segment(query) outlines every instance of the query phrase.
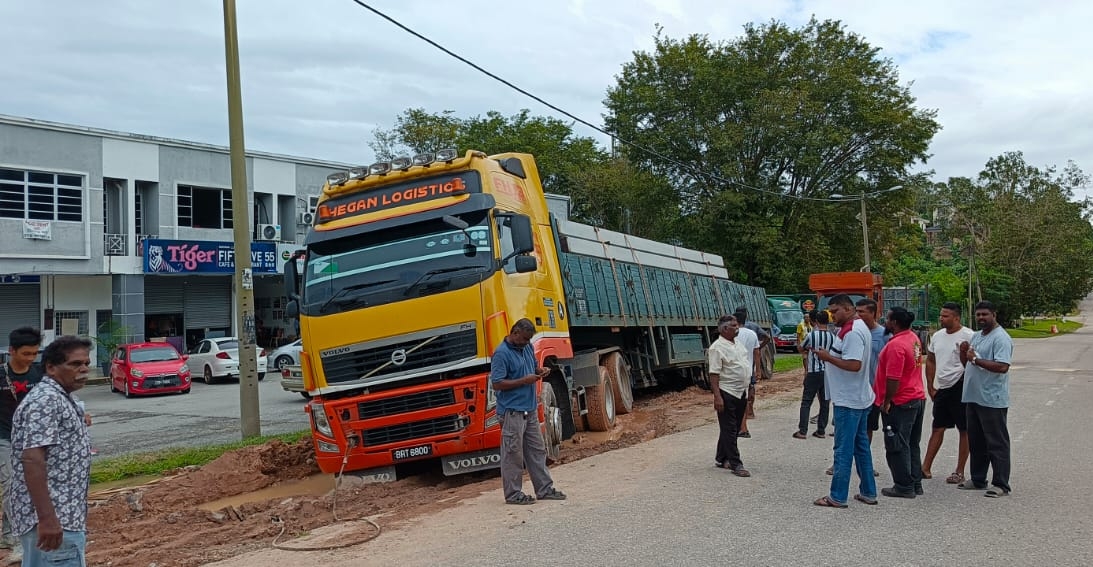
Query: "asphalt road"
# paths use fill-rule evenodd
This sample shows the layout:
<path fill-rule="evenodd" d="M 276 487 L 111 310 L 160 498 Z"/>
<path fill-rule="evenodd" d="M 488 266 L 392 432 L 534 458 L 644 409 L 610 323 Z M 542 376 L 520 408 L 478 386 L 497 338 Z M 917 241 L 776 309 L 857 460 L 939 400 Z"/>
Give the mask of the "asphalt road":
<path fill-rule="evenodd" d="M 822 473 L 831 460 L 831 440 L 792 440 L 797 408 L 792 404 L 764 408 L 749 425 L 754 438 L 742 442 L 743 458 L 754 477 L 743 480 L 711 466 L 717 426 L 706 426 L 553 468 L 555 483 L 571 497 L 566 502 L 539 502 L 532 506 L 504 506 L 499 488 L 404 526 L 390 526 L 374 541 L 342 550 L 302 554 L 266 549 L 217 564 L 236 567 L 316 560 L 329 567 L 369 565 L 733 565 L 887 566 L 1025 565 L 1093 566 L 1093 494 L 1089 482 L 1093 461 L 1088 423 L 1093 397 L 1093 331 L 1088 326 L 1073 334 L 1046 339 L 1017 341 L 1011 373 L 1012 406 L 1008 415 L 1013 444 L 1012 497 L 987 499 L 979 491 L 960 491 L 943 480 L 955 464 L 955 435 L 951 432 L 934 467 L 935 478 L 925 481 L 925 495 L 913 500 L 882 498 L 878 507 L 852 502 L 849 509 L 818 508 L 811 501 L 827 493 L 830 478 Z M 882 439 L 874 439 L 874 460 L 882 472 L 878 486 L 892 482 L 883 461 Z M 1085 313 L 1093 313 L 1093 302 L 1085 302 Z"/>
<path fill-rule="evenodd" d="M 107 384 L 87 386 L 77 393 L 93 417 L 91 432 L 93 445 L 99 452 L 98 458 L 126 453 L 147 451 L 171 447 L 201 446 L 241 440 L 239 386 L 236 381 L 210 385 L 197 382 L 192 385 L 191 393 L 134 397 L 127 400 L 121 393 L 111 393 Z M 278 375 L 270 374 L 258 384 L 262 434 L 288 433 L 305 430 L 309 427 L 307 417 L 303 410 L 305 401 L 299 394 L 282 391 Z"/>

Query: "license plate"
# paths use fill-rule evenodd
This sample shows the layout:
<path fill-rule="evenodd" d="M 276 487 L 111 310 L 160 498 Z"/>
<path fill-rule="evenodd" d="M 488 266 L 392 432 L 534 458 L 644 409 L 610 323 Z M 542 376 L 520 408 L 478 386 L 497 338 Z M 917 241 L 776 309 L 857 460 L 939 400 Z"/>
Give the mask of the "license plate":
<path fill-rule="evenodd" d="M 427 457 L 432 456 L 432 445 L 428 444 L 412 447 L 396 449 L 392 450 L 392 460 L 397 461 Z"/>

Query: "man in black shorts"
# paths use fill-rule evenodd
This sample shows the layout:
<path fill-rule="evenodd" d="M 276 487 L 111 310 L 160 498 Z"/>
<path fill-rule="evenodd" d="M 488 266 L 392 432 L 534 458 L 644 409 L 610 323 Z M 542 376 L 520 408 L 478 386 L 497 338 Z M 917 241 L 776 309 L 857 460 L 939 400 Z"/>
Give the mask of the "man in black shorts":
<path fill-rule="evenodd" d="M 945 479 L 948 484 L 958 484 L 965 480 L 964 472 L 969 454 L 968 439 L 966 431 L 966 408 L 962 401 L 964 365 L 960 363 L 959 344 L 970 340 L 974 332 L 961 324 L 961 306 L 953 301 L 943 305 L 939 319 L 942 328 L 933 334 L 929 343 L 926 365 L 927 391 L 933 402 L 933 416 L 932 431 L 922 464 L 923 478 L 931 478 L 933 462 L 943 442 L 946 429 L 955 427 L 958 431 L 959 439 L 958 461 L 955 471 Z"/>

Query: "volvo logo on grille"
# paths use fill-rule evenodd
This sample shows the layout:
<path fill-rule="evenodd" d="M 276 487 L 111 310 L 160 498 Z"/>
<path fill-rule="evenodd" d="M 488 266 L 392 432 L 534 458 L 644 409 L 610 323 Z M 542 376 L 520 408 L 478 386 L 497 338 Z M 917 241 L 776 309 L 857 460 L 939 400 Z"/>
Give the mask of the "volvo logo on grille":
<path fill-rule="evenodd" d="M 407 354 L 406 350 L 400 348 L 392 352 L 390 360 L 392 364 L 396 366 L 400 366 L 404 364 L 407 360 Z"/>

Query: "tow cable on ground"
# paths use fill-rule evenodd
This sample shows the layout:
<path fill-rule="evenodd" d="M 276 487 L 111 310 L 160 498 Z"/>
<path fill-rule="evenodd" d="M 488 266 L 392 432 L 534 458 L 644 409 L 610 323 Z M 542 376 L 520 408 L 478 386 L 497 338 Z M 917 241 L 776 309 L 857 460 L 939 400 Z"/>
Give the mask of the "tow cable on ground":
<path fill-rule="evenodd" d="M 372 526 L 376 532 L 365 539 L 320 546 L 306 547 L 289 547 L 277 542 L 285 533 L 287 526 L 279 516 L 275 516 L 270 520 L 276 525 L 280 525 L 280 531 L 271 544 L 272 548 L 289 551 L 318 551 L 339 549 L 365 543 L 374 539 L 380 535 L 381 527 L 374 521 L 366 517 L 342 519 L 337 515 L 337 503 L 338 491 L 347 465 L 349 452 L 357 444 L 351 444 L 344 457 L 338 474 L 335 479 L 335 486 L 332 499 L 332 513 L 335 523 L 350 523 L 357 522 L 366 523 Z"/>

